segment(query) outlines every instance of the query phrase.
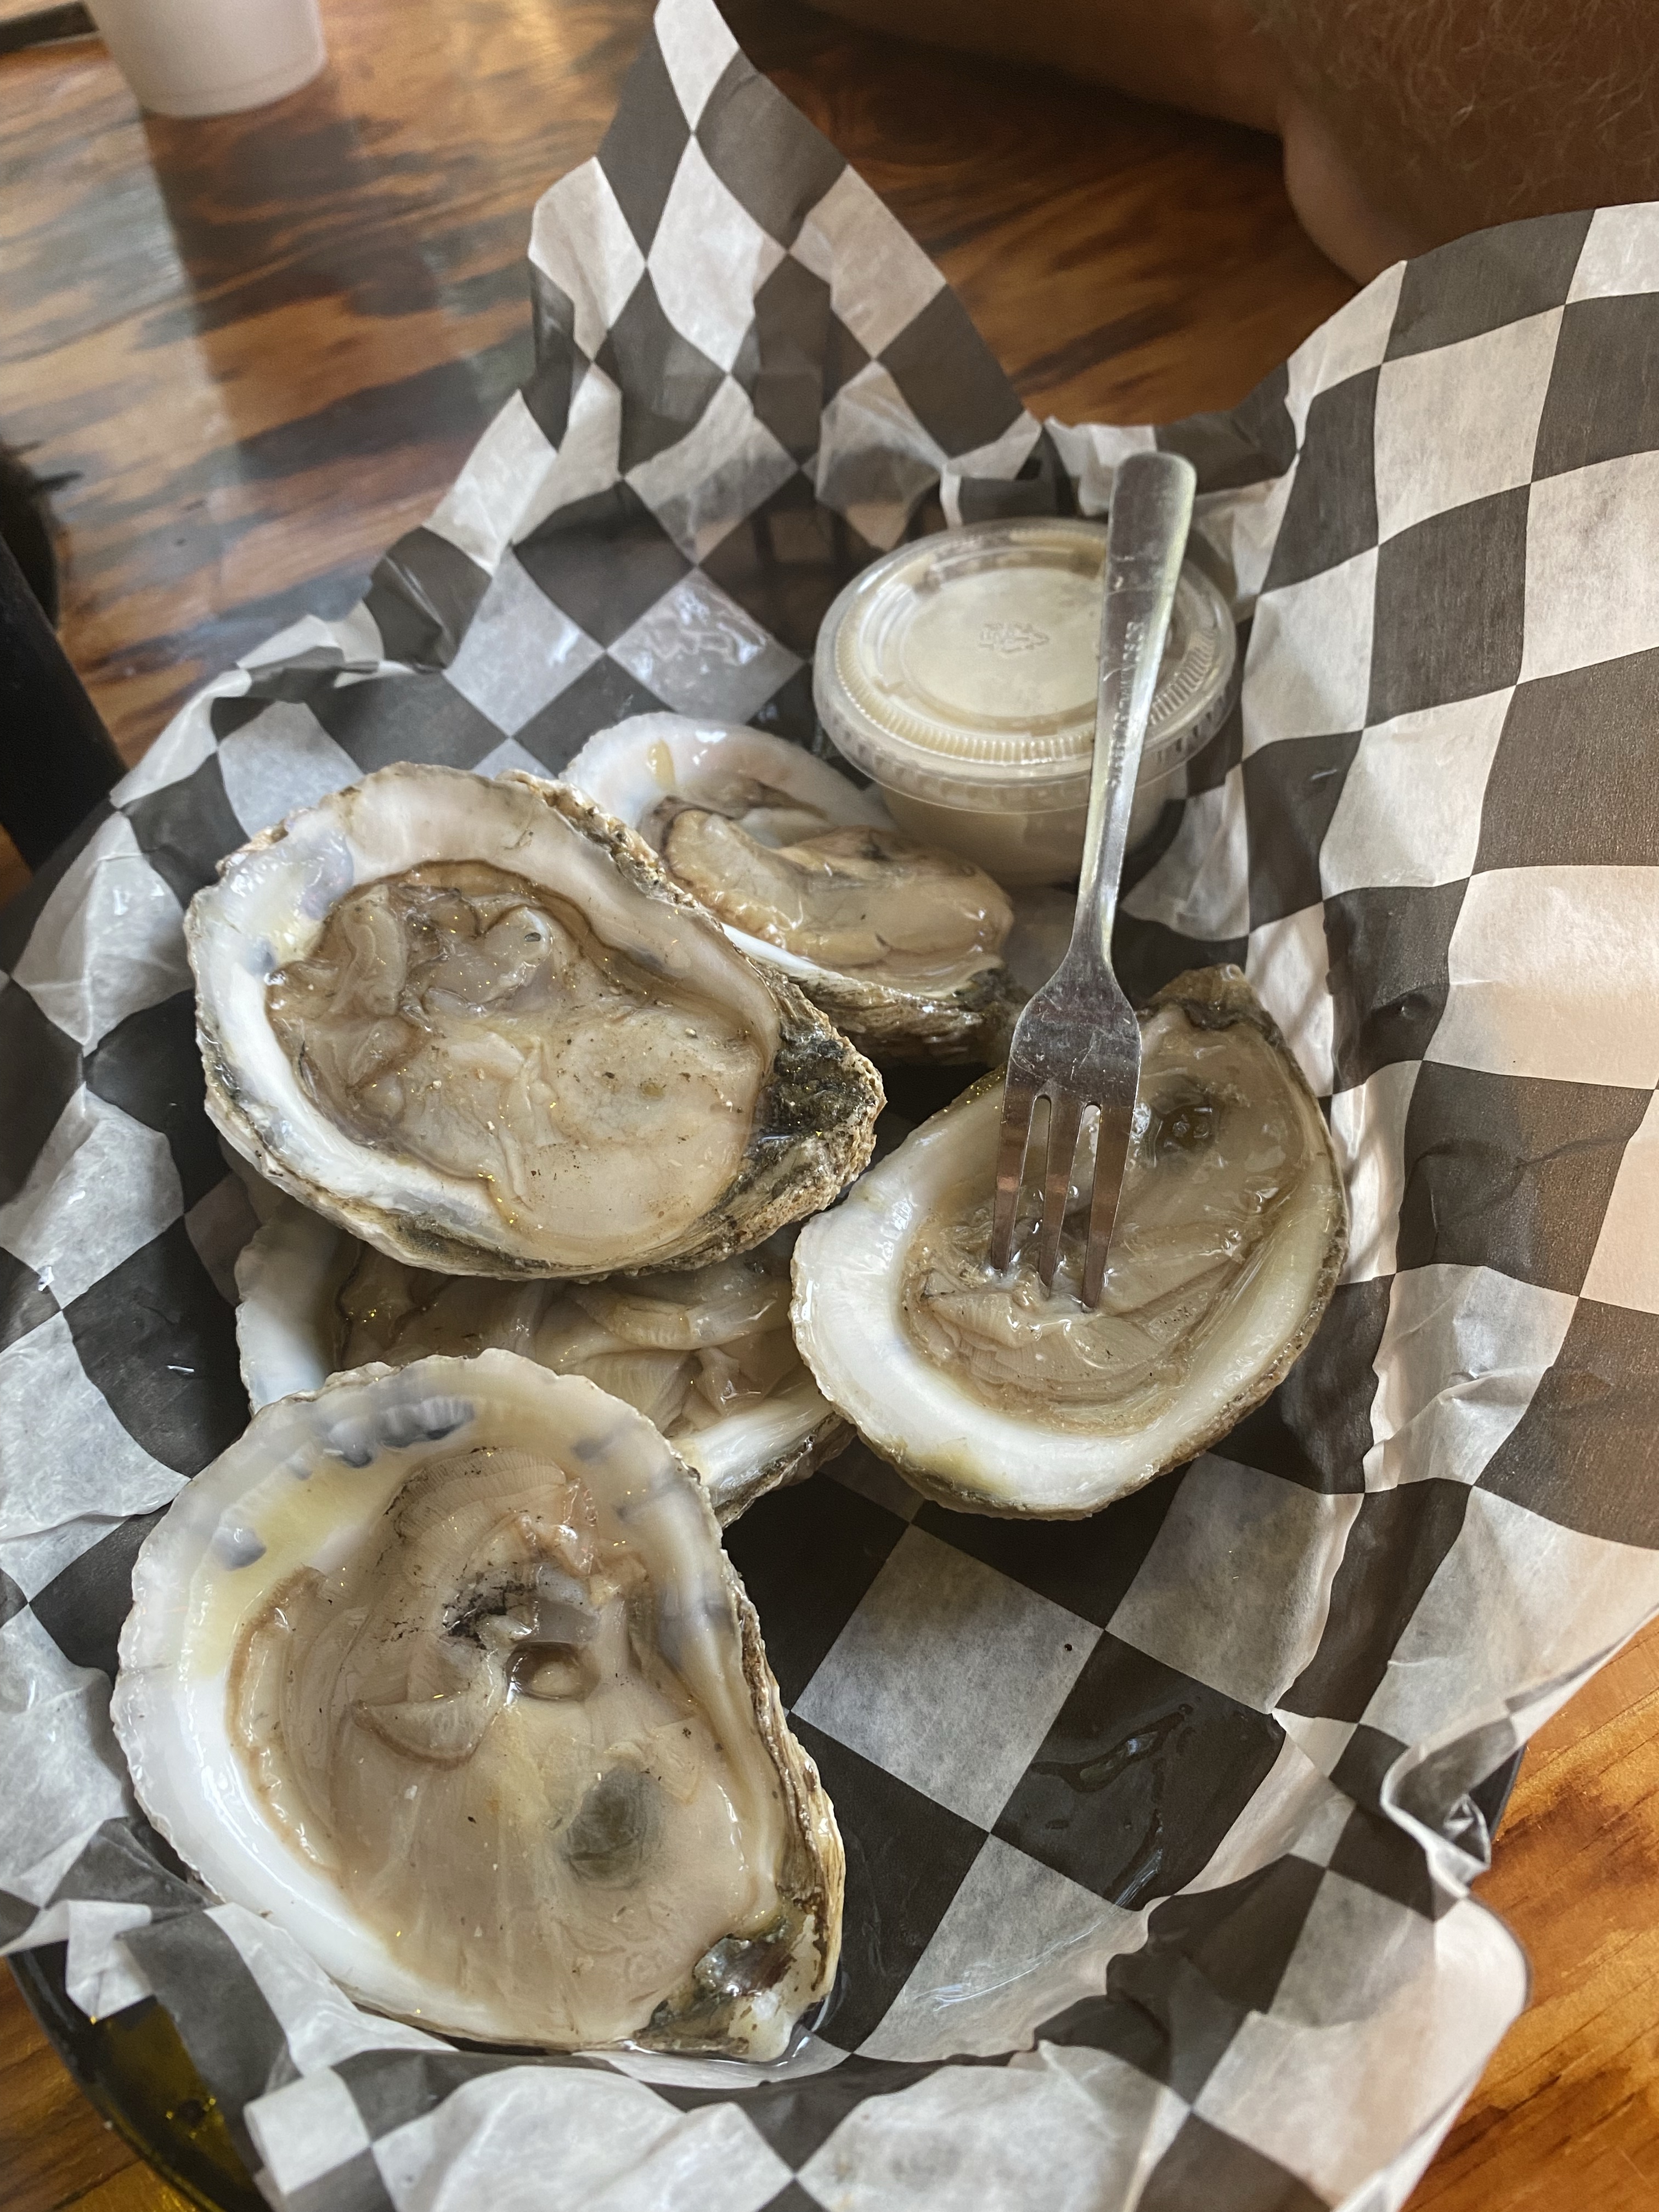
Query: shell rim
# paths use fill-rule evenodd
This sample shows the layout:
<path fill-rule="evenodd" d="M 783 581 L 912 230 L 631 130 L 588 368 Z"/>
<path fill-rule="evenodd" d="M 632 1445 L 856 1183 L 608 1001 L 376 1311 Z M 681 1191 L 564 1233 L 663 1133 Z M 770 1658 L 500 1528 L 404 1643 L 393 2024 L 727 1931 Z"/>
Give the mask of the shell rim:
<path fill-rule="evenodd" d="M 238 1297 L 234 1320 L 240 1377 L 254 1413 L 282 1397 L 313 1394 L 341 1375 L 361 1370 L 326 1366 L 325 1304 L 335 1294 L 337 1273 L 348 1255 L 354 1233 L 285 1194 L 239 1253 L 234 1267 Z M 812 1385 L 818 1407 L 811 1421 L 739 1480 L 717 1490 L 706 1471 L 665 1438 L 703 1483 L 723 1528 L 762 1496 L 804 1480 L 852 1443 L 853 1428 Z M 274 1322 L 295 1337 L 304 1334 L 302 1353 L 310 1370 L 305 1381 L 278 1391 L 254 1393 L 263 1368 L 254 1336 Z M 309 1273 L 310 1308 L 301 1311 L 291 1293 L 301 1271 Z M 315 1249 L 295 1255 L 294 1238 L 315 1228 Z M 292 1257 L 291 1280 L 276 1280 L 283 1255 Z M 743 1416 L 729 1416 L 710 1425 L 714 1432 Z M 328 1251 L 320 1249 L 324 1237 L 331 1241 Z"/>
<path fill-rule="evenodd" d="M 570 786 L 514 770 L 495 780 L 436 764 L 393 763 L 286 817 L 221 861 L 216 881 L 195 894 L 185 918 L 185 939 L 197 991 L 197 1036 L 204 1065 L 208 1115 L 220 1133 L 276 1187 L 392 1258 L 453 1273 L 591 1281 L 604 1274 L 689 1269 L 747 1250 L 781 1227 L 828 1203 L 867 1163 L 884 1096 L 877 1071 L 787 977 L 744 955 L 707 912 L 665 873 L 646 842 Z M 629 1268 L 547 1261 L 457 1235 L 427 1214 L 357 1200 L 340 1200 L 283 1154 L 270 1125 L 277 1109 L 252 1099 L 238 1080 L 213 993 L 205 984 L 203 944 L 215 919 L 235 929 L 225 909 L 226 887 L 253 858 L 280 845 L 297 820 L 337 812 L 371 784 L 454 778 L 481 792 L 521 790 L 538 799 L 611 863 L 626 890 L 694 918 L 771 996 L 778 1015 L 779 1042 L 757 1099 L 743 1165 L 701 1223 L 701 1237 Z M 800 1170 L 793 1182 L 782 1170 L 793 1165 Z"/>
<path fill-rule="evenodd" d="M 939 988 L 913 988 L 902 981 L 879 981 L 820 964 L 739 929 L 733 923 L 718 922 L 732 945 L 751 960 L 788 977 L 858 1048 L 879 1052 L 884 1059 L 958 1060 L 975 1066 L 1005 1051 L 1012 1023 L 1027 995 L 1000 951 L 974 955 L 954 980 Z M 671 720 L 695 729 L 714 746 L 730 738 L 778 753 L 801 754 L 801 749 L 750 725 L 704 725 L 694 717 L 641 714 L 588 738 L 566 770 L 572 787 L 584 792 L 601 807 L 605 798 L 588 790 L 575 775 L 588 753 L 603 761 L 602 747 L 633 726 Z M 829 763 L 803 755 L 844 783 L 855 797 L 862 794 Z M 616 816 L 653 851 L 635 823 Z"/>
<path fill-rule="evenodd" d="M 792 1317 L 802 1357 L 827 1400 L 839 1407 L 868 1447 L 894 1467 L 917 1492 L 950 1510 L 1011 1521 L 1086 1519 L 1210 1449 L 1267 1398 L 1307 1347 L 1329 1306 L 1346 1259 L 1349 1227 L 1346 1193 L 1330 1134 L 1310 1086 L 1279 1028 L 1239 969 L 1231 963 L 1182 972 L 1152 997 L 1145 1011 L 1175 1006 L 1196 1026 L 1219 1030 L 1243 1022 L 1256 1029 L 1274 1052 L 1312 1127 L 1317 1130 L 1334 1202 L 1332 1220 L 1301 1319 L 1257 1374 L 1235 1391 L 1202 1425 L 1182 1434 L 1178 1447 L 1083 1503 L 1053 1504 L 999 1497 L 941 1473 L 895 1437 L 878 1437 L 860 1425 L 857 1413 L 838 1396 L 811 1329 L 810 1270 L 818 1245 L 835 1235 L 840 1208 L 808 1224 L 796 1249 Z M 1001 1069 L 987 1073 L 906 1139 L 907 1146 L 1001 1083 Z"/>
<path fill-rule="evenodd" d="M 642 1415 L 581 1376 L 558 1376 L 513 1352 L 493 1348 L 467 1359 L 441 1354 L 399 1370 L 376 1364 L 335 1375 L 320 1389 L 272 1401 L 225 1452 L 185 1485 L 141 1546 L 131 1570 L 134 1602 L 122 1626 L 110 1711 L 112 1730 L 145 1816 L 216 1900 L 238 1903 L 283 1930 L 353 2002 L 445 2038 L 504 2043 L 477 2023 L 439 2026 L 423 2006 L 402 2008 L 329 1965 L 289 1920 L 295 1893 L 277 1874 L 273 1895 L 230 1897 L 201 1871 L 193 1839 L 203 1832 L 222 1842 L 213 1824 L 179 1818 L 173 1773 L 163 1761 L 155 1790 L 147 1772 L 149 1751 L 185 1741 L 180 1683 L 189 1646 L 187 1617 L 168 1594 L 172 1553 L 183 1552 L 191 1582 L 212 1536 L 191 1547 L 220 1489 L 225 1510 L 279 1469 L 279 1462 L 255 1460 L 241 1488 L 228 1487 L 240 1459 L 257 1453 L 259 1432 L 296 1419 L 298 1407 L 371 1391 L 384 1382 L 407 1392 L 414 1367 L 483 1379 L 500 1391 L 526 1385 L 534 1393 L 590 1398 L 610 1410 L 624 1429 L 638 1424 L 694 1496 L 716 1557 L 738 1639 L 739 1662 L 756 1726 L 779 1782 L 787 1816 L 786 1861 L 778 1875 L 779 1894 L 798 1908 L 802 1921 L 791 1960 L 812 1952 L 817 1960 L 797 2021 L 831 1992 L 839 1959 L 845 1858 L 832 1808 L 809 1753 L 789 1730 L 752 1605 L 726 1551 L 702 1484 Z M 733 2056 L 728 2044 L 690 2045 L 674 2036 L 653 2037 L 648 2025 L 616 2045 L 580 2045 Z M 267 1821 L 258 1824 L 281 1856 L 276 1863 L 304 1864 Z M 427 1994 L 438 1987 L 405 1975 L 404 1995 Z M 342 1931 L 360 1929 L 342 1903 L 335 1913 Z M 577 2048 L 549 2041 L 547 2050 Z"/>

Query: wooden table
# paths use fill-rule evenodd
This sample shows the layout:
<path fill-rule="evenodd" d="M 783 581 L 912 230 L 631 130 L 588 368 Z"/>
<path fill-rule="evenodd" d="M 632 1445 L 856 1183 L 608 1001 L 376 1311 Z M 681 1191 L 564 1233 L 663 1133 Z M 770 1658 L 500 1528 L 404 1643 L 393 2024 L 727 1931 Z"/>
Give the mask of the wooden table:
<path fill-rule="evenodd" d="M 191 687 L 297 612 L 347 608 L 380 550 L 428 511 L 530 357 L 523 256 L 537 193 L 595 147 L 647 15 L 647 0 L 324 0 L 333 67 L 314 87 L 254 116 L 186 125 L 143 118 L 92 41 L 0 60 L 0 434 L 59 487 L 67 643 L 128 759 L 136 758 Z M 780 0 L 740 0 L 729 12 L 750 54 L 847 153 L 945 268 L 1029 403 L 1064 417 L 1146 421 L 1234 403 L 1348 294 L 1291 220 L 1269 143 L 1097 94 L 849 33 Z M 1529 1755 L 1484 1893 L 1532 1954 L 1535 1996 L 1413 2201 L 1418 2212 L 1659 2212 L 1659 1630 L 1637 1642 L 1542 1733 Z M 99 2124 L 39 2033 L 9 1978 L 0 1978 L 0 2202 L 9 2212 L 155 2212 L 182 2203 Z"/>

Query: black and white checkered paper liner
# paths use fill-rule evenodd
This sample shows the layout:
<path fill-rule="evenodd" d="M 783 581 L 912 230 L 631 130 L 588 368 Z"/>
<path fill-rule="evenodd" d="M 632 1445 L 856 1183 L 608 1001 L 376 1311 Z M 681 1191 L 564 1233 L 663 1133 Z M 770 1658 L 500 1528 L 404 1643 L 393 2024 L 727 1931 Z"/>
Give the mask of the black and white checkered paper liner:
<path fill-rule="evenodd" d="M 1465 1891 L 1488 1842 L 1470 1791 L 1659 1605 L 1659 817 L 1649 746 L 1659 706 L 1659 207 L 1550 219 L 1473 238 L 1379 277 L 1234 413 L 1146 431 L 1041 426 L 1024 411 L 938 272 L 836 154 L 743 58 L 707 0 L 665 0 L 600 153 L 543 199 L 531 249 L 538 360 L 428 524 L 395 545 L 349 617 L 300 623 L 198 697 L 0 926 L 0 1941 L 66 1943 L 70 1990 L 94 2014 L 154 1996 L 167 2007 L 270 2201 L 292 2211 L 951 2211 L 1291 2212 L 1399 2207 L 1525 1995 L 1517 1947 Z M 730 1533 L 798 1732 L 822 1767 L 848 1845 L 846 1963 L 835 2005 L 795 2060 L 765 2076 L 712 2062 L 548 2060 L 459 2051 L 356 2010 L 278 1931 L 168 1874 L 133 1807 L 106 1723 L 108 1680 L 136 1547 L 180 1486 L 241 1431 L 228 1270 L 252 1216 L 204 1120 L 181 914 L 222 855 L 288 811 L 393 758 L 557 772 L 592 731 L 641 708 L 709 713 L 811 739 L 811 647 L 830 598 L 875 550 L 950 519 L 1105 507 L 1116 459 L 1154 441 L 1196 460 L 1203 543 L 1249 627 L 1242 696 L 1122 902 L 1119 967 L 1143 993 L 1194 961 L 1242 962 L 1328 1106 L 1354 1213 L 1352 1259 L 1322 1330 L 1275 1400 L 1195 1463 L 1088 1523 L 1018 1528 L 924 1506 L 866 1454 L 760 1505 Z"/>

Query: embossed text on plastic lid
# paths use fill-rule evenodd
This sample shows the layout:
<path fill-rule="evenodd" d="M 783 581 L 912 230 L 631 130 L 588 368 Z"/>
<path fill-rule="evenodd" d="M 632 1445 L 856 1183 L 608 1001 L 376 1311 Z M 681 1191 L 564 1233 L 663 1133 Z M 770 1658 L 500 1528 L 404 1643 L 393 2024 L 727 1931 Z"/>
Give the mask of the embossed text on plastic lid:
<path fill-rule="evenodd" d="M 818 635 L 814 676 L 815 703 L 827 734 L 848 758 L 882 784 L 936 804 L 982 807 L 997 791 L 1024 807 L 1073 805 L 1087 786 L 1093 739 L 1104 526 L 1055 517 L 970 525 L 904 544 L 859 574 L 831 605 Z M 1143 775 L 1161 775 L 1187 757 L 1214 731 L 1224 711 L 1237 648 L 1231 611 L 1221 592 L 1190 562 L 1183 568 L 1145 747 Z"/>

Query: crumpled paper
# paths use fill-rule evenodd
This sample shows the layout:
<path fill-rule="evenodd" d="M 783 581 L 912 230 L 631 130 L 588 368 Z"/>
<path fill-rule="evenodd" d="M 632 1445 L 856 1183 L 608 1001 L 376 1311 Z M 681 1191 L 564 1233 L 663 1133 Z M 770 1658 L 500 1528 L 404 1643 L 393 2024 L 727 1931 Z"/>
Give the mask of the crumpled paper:
<path fill-rule="evenodd" d="M 28 1784 L 0 1801 L 0 1939 L 67 1948 L 60 1970 L 88 2014 L 163 2003 L 274 2206 L 836 2209 L 1397 2208 L 1525 1998 L 1518 1947 L 1466 1893 L 1489 1844 L 1479 1786 L 1658 1605 L 1659 883 L 1646 736 L 1659 713 L 1659 435 L 1643 375 L 1659 284 L 1659 208 L 1553 218 L 1474 237 L 1382 276 L 1234 412 L 1152 430 L 1039 424 L 1022 409 L 937 271 L 835 152 L 743 58 L 708 0 L 665 0 L 599 155 L 545 195 L 531 242 L 538 360 L 429 522 L 392 548 L 349 617 L 299 623 L 202 693 L 0 926 L 0 1753 Z M 720 714 L 813 742 L 809 659 L 818 618 L 846 577 L 902 535 L 990 514 L 1105 509 L 1117 459 L 1155 441 L 1198 465 L 1197 551 L 1231 591 L 1243 631 L 1242 697 L 1131 872 L 1115 956 L 1134 992 L 1210 958 L 1243 963 L 1328 1106 L 1354 1216 L 1350 1263 L 1321 1333 L 1274 1399 L 1198 1462 L 1087 1523 L 1019 1528 L 924 1506 L 867 1453 L 759 1506 L 729 1532 L 799 1733 L 821 1765 L 848 1844 L 847 1956 L 835 2001 L 786 2065 L 462 2051 L 356 2010 L 278 1930 L 181 1880 L 135 1812 L 107 1724 L 107 1686 L 136 1547 L 170 1497 L 245 1424 L 228 1297 L 252 1206 L 203 1116 L 180 922 L 219 856 L 288 811 L 397 757 L 557 773 L 591 731 L 643 708 Z"/>

